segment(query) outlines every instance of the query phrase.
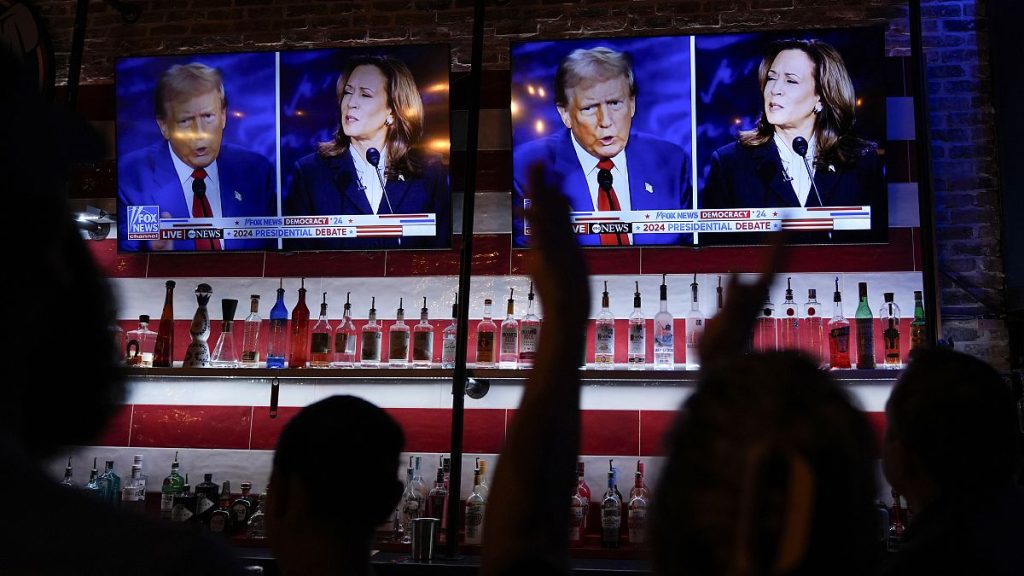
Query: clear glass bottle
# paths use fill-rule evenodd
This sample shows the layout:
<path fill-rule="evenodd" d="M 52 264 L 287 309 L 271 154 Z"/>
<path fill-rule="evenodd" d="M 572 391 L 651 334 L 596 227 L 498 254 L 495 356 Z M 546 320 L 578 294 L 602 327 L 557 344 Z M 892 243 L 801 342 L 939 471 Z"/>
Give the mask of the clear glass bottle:
<path fill-rule="evenodd" d="M 834 304 L 833 318 L 828 322 L 829 344 L 829 361 L 831 369 L 851 369 L 851 362 L 849 349 L 850 331 L 849 321 L 845 318 L 843 310 L 841 292 L 839 288 L 839 277 L 835 278 L 835 289 L 833 298 Z"/>
<path fill-rule="evenodd" d="M 101 501 L 103 497 L 103 491 L 98 482 L 97 458 L 94 457 L 93 467 L 90 472 L 90 476 L 83 488 L 88 494 Z"/>
<path fill-rule="evenodd" d="M 310 327 L 309 318 L 309 310 L 306 304 L 306 290 L 304 286 L 304 278 L 302 278 L 298 294 L 298 300 L 291 313 L 290 350 L 288 368 L 306 368 L 308 359 Z"/>
<path fill-rule="evenodd" d="M 446 525 L 447 513 L 446 501 L 447 501 L 448 492 L 445 486 L 444 472 L 442 468 L 438 468 L 436 473 L 434 486 L 429 492 L 427 500 L 427 504 L 426 517 L 437 518 L 442 521 L 442 525 Z"/>
<path fill-rule="evenodd" d="M 211 365 L 220 368 L 233 368 L 239 366 L 239 358 L 236 352 L 235 339 L 233 324 L 238 302 L 234 299 L 222 299 L 222 329 L 211 356 Z"/>
<path fill-rule="evenodd" d="M 257 293 L 250 295 L 250 313 L 245 319 L 243 323 L 243 336 L 240 366 L 254 369 L 260 366 L 260 347 L 259 342 L 262 320 L 258 312 L 260 297 Z"/>
<path fill-rule="evenodd" d="M 465 505 L 465 543 L 469 545 L 480 545 L 482 542 L 482 535 L 484 523 L 486 506 L 486 501 L 480 490 L 480 469 L 474 470 L 474 479 L 472 493 L 467 499 Z"/>
<path fill-rule="evenodd" d="M 335 330 L 334 337 L 334 357 L 332 362 L 332 366 L 338 368 L 350 368 L 354 366 L 356 359 L 356 346 L 358 337 L 358 333 L 354 324 L 351 318 L 351 313 L 350 292 L 347 292 L 342 318 Z"/>
<path fill-rule="evenodd" d="M 660 290 L 659 312 L 654 316 L 654 369 L 669 370 L 674 368 L 674 359 L 673 316 L 668 311 L 666 276 L 664 273 Z"/>
<path fill-rule="evenodd" d="M 514 369 L 518 367 L 519 344 L 519 327 L 514 314 L 514 289 L 510 289 L 510 295 L 507 302 L 507 314 L 500 328 L 500 338 L 499 367 L 506 369 Z"/>
<path fill-rule="evenodd" d="M 583 498 L 577 489 L 573 491 L 570 503 L 569 538 L 570 545 L 581 545 L 583 542 L 583 536 L 585 532 L 585 521 L 588 511 L 588 504 Z"/>
<path fill-rule="evenodd" d="M 780 349 L 791 350 L 799 350 L 800 346 L 800 315 L 797 303 L 795 302 L 791 285 L 791 277 L 788 277 L 784 301 L 781 306 L 781 312 L 779 320 L 779 345 Z"/>
<path fill-rule="evenodd" d="M 816 300 L 816 289 L 808 289 L 808 299 L 803 308 L 805 324 L 801 332 L 804 343 L 804 349 L 822 367 L 828 367 L 828 353 L 824 345 L 824 322 L 821 303 Z"/>
<path fill-rule="evenodd" d="M 372 297 L 367 322 L 362 328 L 361 335 L 360 366 L 365 367 L 379 367 L 381 358 L 381 346 L 382 334 L 381 327 L 376 318 L 375 297 Z"/>
<path fill-rule="evenodd" d="M 153 367 L 171 367 L 173 363 L 174 345 L 174 327 L 173 294 L 175 283 L 172 279 L 165 282 L 165 299 L 154 346 L 154 352 Z"/>
<path fill-rule="evenodd" d="M 857 352 L 857 369 L 875 369 L 874 336 L 874 320 L 868 299 L 866 282 L 859 282 L 858 286 L 859 302 L 855 317 Z"/>
<path fill-rule="evenodd" d="M 396 313 L 396 322 L 389 327 L 389 366 L 397 368 L 404 368 L 408 366 L 409 356 L 410 330 L 404 319 L 404 314 L 403 299 L 400 298 L 400 303 Z"/>
<path fill-rule="evenodd" d="M 648 493 L 646 489 L 643 485 L 643 480 L 642 473 L 638 471 L 635 476 L 634 487 L 631 492 L 630 500 L 628 506 L 628 536 L 630 544 L 643 544 L 646 531 L 648 499 Z"/>
<path fill-rule="evenodd" d="M 72 479 L 73 475 L 72 460 L 69 456 L 68 461 L 66 466 L 63 478 L 59 484 L 63 486 L 71 488 L 75 486 Z"/>
<path fill-rule="evenodd" d="M 284 368 L 287 355 L 288 331 L 288 312 L 284 302 L 285 291 L 283 287 L 283 279 L 281 279 L 277 291 L 276 301 L 270 312 L 268 331 L 267 368 Z"/>
<path fill-rule="evenodd" d="M 97 479 L 97 483 L 100 487 L 103 500 L 112 505 L 119 503 L 121 495 L 121 479 L 114 471 L 114 461 L 108 459 L 105 463 L 105 469 L 103 474 Z"/>
<path fill-rule="evenodd" d="M 539 341 L 540 321 L 539 317 L 534 313 L 534 301 L 533 282 L 531 282 L 528 294 L 528 298 L 526 312 L 520 322 L 519 327 L 519 367 L 525 369 L 532 368 L 536 359 L 537 347 Z"/>
<path fill-rule="evenodd" d="M 406 485 L 401 500 L 400 506 L 403 537 L 402 543 L 411 543 L 412 530 L 413 520 L 421 517 L 424 511 L 424 503 L 423 496 L 417 491 L 414 479 L 414 468 L 410 466 L 407 470 L 407 478 Z"/>
<path fill-rule="evenodd" d="M 778 330 L 774 304 L 771 302 L 770 291 L 765 289 L 765 298 L 759 315 L 756 320 L 755 333 L 755 348 L 757 352 L 770 352 L 778 349 Z"/>
<path fill-rule="evenodd" d="M 601 508 L 601 547 L 606 548 L 618 548 L 620 539 L 622 499 L 615 487 L 615 472 L 613 468 L 608 473 L 607 489 L 602 499 Z"/>
<path fill-rule="evenodd" d="M 700 365 L 699 350 L 699 343 L 705 329 L 705 317 L 700 308 L 699 287 L 697 276 L 695 272 L 691 286 L 691 306 L 685 321 L 686 348 L 685 353 L 686 369 L 691 370 L 699 369 Z"/>
<path fill-rule="evenodd" d="M 136 514 L 145 514 L 145 484 L 142 478 L 142 471 L 140 465 L 133 465 L 131 469 L 131 475 L 125 481 L 121 491 L 120 498 L 122 508 Z"/>
<path fill-rule="evenodd" d="M 333 335 L 333 330 L 328 317 L 328 305 L 326 299 L 327 292 L 323 292 L 318 318 L 311 330 L 309 364 L 310 368 L 329 368 L 331 364 L 331 351 Z"/>
<path fill-rule="evenodd" d="M 477 330 L 476 361 L 476 366 L 481 368 L 496 367 L 495 354 L 495 344 L 497 329 L 496 325 L 492 319 L 492 300 L 488 297 L 484 302 L 483 318 L 478 325 Z"/>
<path fill-rule="evenodd" d="M 879 313 L 883 328 L 883 367 L 887 369 L 902 369 L 902 358 L 900 342 L 900 328 L 901 310 L 894 301 L 894 293 L 887 292 L 883 294 L 884 304 Z"/>
<path fill-rule="evenodd" d="M 582 462 L 577 462 L 577 485 L 575 491 L 581 497 L 585 503 L 586 507 L 584 511 L 583 526 L 584 534 L 589 524 L 590 506 L 592 502 L 592 494 L 591 489 L 585 479 L 585 464 Z"/>
<path fill-rule="evenodd" d="M 457 323 L 458 307 L 457 294 L 456 300 L 452 305 L 451 322 L 442 330 L 442 347 L 441 368 L 450 369 L 454 368 L 455 364 L 457 345 L 457 334 L 458 328 Z"/>
<path fill-rule="evenodd" d="M 153 366 L 156 333 L 148 329 L 150 317 L 147 315 L 140 315 L 138 328 L 127 333 L 127 340 L 125 359 L 126 365 L 130 367 L 135 367 L 148 368 Z"/>
<path fill-rule="evenodd" d="M 428 368 L 432 365 L 433 357 L 433 347 L 434 327 L 429 321 L 429 314 L 426 297 L 424 297 L 419 323 L 413 327 L 413 344 L 412 348 L 413 366 L 420 368 Z"/>
<path fill-rule="evenodd" d="M 914 291 L 914 316 L 910 328 L 910 349 L 914 350 L 924 345 L 926 341 L 926 323 L 925 312 L 923 304 L 923 295 L 922 291 Z"/>
<path fill-rule="evenodd" d="M 610 304 L 607 282 L 605 280 L 602 294 L 601 309 L 596 316 L 595 322 L 594 345 L 594 364 L 600 368 L 610 369 L 614 368 L 615 337 L 615 318 L 609 308 Z"/>
<path fill-rule="evenodd" d="M 255 511 L 249 519 L 246 533 L 247 537 L 252 540 L 260 540 L 266 538 L 266 527 L 264 510 L 266 503 L 266 493 L 261 493 L 257 500 Z"/>
<path fill-rule="evenodd" d="M 637 280 L 635 287 L 633 305 L 634 309 L 628 319 L 627 365 L 630 370 L 643 370 L 646 366 L 646 321 L 641 308 L 641 297 Z"/>
<path fill-rule="evenodd" d="M 176 451 L 174 460 L 171 465 L 171 470 L 168 476 L 164 478 L 161 487 L 161 501 L 160 510 L 161 518 L 167 520 L 171 520 L 171 514 L 173 509 L 174 497 L 182 492 L 184 487 L 184 478 L 180 475 L 178 458 L 178 454 Z"/>
<path fill-rule="evenodd" d="M 424 504 L 429 493 L 430 488 L 426 483 L 422 475 L 421 468 L 422 457 L 417 456 L 411 459 L 414 471 L 413 482 L 414 488 L 421 496 Z"/>

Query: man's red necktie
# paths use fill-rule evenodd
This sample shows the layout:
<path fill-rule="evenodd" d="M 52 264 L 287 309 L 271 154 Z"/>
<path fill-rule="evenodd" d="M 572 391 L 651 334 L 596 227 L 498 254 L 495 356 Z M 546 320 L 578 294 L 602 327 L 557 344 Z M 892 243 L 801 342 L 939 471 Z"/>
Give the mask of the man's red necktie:
<path fill-rule="evenodd" d="M 193 193 L 192 216 L 196 218 L 209 218 L 213 217 L 212 209 L 206 192 L 207 188 L 205 181 L 207 174 L 204 169 L 198 168 L 193 171 Z M 217 239 L 210 239 L 204 238 L 195 240 L 196 250 L 222 250 L 221 240 Z"/>
<path fill-rule="evenodd" d="M 599 185 L 598 190 L 598 211 L 617 211 L 622 210 L 613 186 L 610 186 L 606 189 Z M 628 234 L 609 234 L 600 234 L 602 245 L 630 245 Z M 598 162 L 597 167 L 600 170 L 610 171 L 614 168 L 614 164 L 610 158 L 603 158 Z"/>

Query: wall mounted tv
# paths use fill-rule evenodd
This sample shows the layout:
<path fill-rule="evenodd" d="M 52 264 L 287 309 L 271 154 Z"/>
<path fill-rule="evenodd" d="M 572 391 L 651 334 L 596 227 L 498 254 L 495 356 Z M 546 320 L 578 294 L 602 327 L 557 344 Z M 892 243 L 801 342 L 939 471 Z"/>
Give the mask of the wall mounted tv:
<path fill-rule="evenodd" d="M 310 250 L 444 248 L 451 246 L 449 48 L 445 44 L 386 47 L 121 58 L 116 65 L 118 193 L 118 247 L 120 251 Z"/>
<path fill-rule="evenodd" d="M 522 209 L 529 207 L 526 179 L 531 164 L 545 165 L 568 197 L 573 211 L 573 225 L 581 244 L 594 246 L 754 244 L 765 242 L 765 231 L 791 230 L 799 243 L 885 242 L 888 222 L 884 159 L 886 108 L 884 28 L 868 28 L 695 36 L 639 37 L 523 42 L 511 47 L 513 150 L 513 237 L 515 246 L 526 247 L 531 229 Z"/>

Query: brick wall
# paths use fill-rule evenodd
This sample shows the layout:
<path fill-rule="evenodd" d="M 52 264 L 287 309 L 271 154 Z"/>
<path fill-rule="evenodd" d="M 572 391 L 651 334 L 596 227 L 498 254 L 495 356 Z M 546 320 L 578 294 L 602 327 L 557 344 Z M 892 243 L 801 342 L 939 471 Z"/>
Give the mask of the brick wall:
<path fill-rule="evenodd" d="M 1004 310 L 1004 283 L 992 105 L 985 3 L 968 0 L 925 1 L 923 10 L 938 245 L 944 337 L 953 337 L 960 349 L 982 356 L 1003 370 L 1009 365 Z M 207 0 L 182 9 L 182 3 L 163 0 L 128 0 L 144 8 L 140 20 L 128 25 L 103 2 L 92 2 L 82 73 L 84 84 L 111 84 L 114 60 L 121 55 L 161 54 L 408 42 L 444 42 L 452 44 L 452 71 L 468 70 L 473 8 L 469 0 L 352 0 L 344 2 L 249 0 Z M 489 3 L 484 52 L 485 67 L 495 70 L 508 69 L 508 41 L 549 37 L 580 37 L 590 35 L 703 33 L 889 22 L 887 42 L 891 55 L 909 54 L 909 31 L 906 3 L 878 0 L 710 0 L 698 2 L 514 0 Z M 49 24 L 57 55 L 58 85 L 65 81 L 75 2 L 40 0 L 34 2 Z"/>

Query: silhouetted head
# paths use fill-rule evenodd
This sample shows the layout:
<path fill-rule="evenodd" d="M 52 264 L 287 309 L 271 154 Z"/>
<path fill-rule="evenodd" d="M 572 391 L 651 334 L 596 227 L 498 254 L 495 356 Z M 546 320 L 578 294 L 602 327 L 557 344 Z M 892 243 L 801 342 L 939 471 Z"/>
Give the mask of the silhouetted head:
<path fill-rule="evenodd" d="M 782 352 L 742 357 L 726 366 L 705 374 L 695 393 L 686 400 L 675 426 L 666 439 L 667 460 L 653 500 L 651 535 L 657 574 L 715 575 L 806 574 L 869 574 L 874 555 L 877 515 L 873 505 L 875 486 L 872 463 L 873 437 L 864 417 L 826 373 L 798 353 Z"/>
<path fill-rule="evenodd" d="M 915 485 L 923 481 L 932 484 L 938 493 L 950 496 L 969 495 L 975 491 L 1002 488 L 1012 483 L 1021 461 L 1021 449 L 1017 418 L 1010 388 L 993 368 L 977 358 L 945 348 L 916 350 L 908 366 L 895 385 L 886 406 L 887 426 L 884 450 L 886 476 L 895 489 L 908 494 L 914 492 Z"/>

